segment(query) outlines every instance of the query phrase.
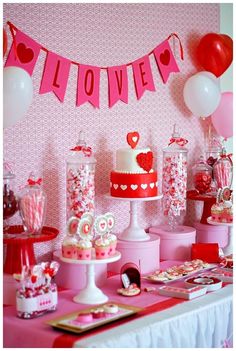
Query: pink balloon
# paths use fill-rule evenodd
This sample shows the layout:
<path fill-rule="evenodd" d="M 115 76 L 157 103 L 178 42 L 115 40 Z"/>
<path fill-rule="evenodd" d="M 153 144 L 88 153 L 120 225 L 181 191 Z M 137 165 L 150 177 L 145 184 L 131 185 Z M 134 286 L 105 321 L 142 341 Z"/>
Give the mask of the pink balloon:
<path fill-rule="evenodd" d="M 212 123 L 218 134 L 226 139 L 233 136 L 233 93 L 231 92 L 225 92 L 221 94 L 221 98 L 220 103 L 216 110 L 215 110 L 211 116 Z"/>

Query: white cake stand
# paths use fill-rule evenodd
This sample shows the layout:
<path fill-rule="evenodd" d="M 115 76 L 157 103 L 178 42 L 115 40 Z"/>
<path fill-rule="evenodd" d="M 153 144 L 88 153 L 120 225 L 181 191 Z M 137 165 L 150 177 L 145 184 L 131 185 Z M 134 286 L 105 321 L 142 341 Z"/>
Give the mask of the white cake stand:
<path fill-rule="evenodd" d="M 208 217 L 207 220 L 207 221 L 209 224 L 219 226 L 219 225 L 224 226 L 225 226 L 229 227 L 228 236 L 228 245 L 222 249 L 224 253 L 225 256 L 229 255 L 233 253 L 233 223 L 231 223 L 217 222 L 212 220 L 212 217 Z"/>
<path fill-rule="evenodd" d="M 85 288 L 79 292 L 79 294 L 74 297 L 73 301 L 77 303 L 88 304 L 98 304 L 103 303 L 108 301 L 108 297 L 96 286 L 95 281 L 95 272 L 94 265 L 98 264 L 111 263 L 117 261 L 121 258 L 121 255 L 117 250 L 114 255 L 108 258 L 102 259 L 80 260 L 66 258 L 61 256 L 60 259 L 63 261 L 68 263 L 79 264 L 87 265 L 86 270 L 87 280 L 87 284 Z"/>
<path fill-rule="evenodd" d="M 164 195 L 159 195 L 154 197 L 138 198 L 128 198 L 114 197 L 109 194 L 106 194 L 105 197 L 109 199 L 115 200 L 128 201 L 130 202 L 130 222 L 128 227 L 119 235 L 119 239 L 127 241 L 144 241 L 149 240 L 150 236 L 146 233 L 144 229 L 139 226 L 138 221 L 138 203 L 141 202 L 152 201 L 161 199 Z"/>

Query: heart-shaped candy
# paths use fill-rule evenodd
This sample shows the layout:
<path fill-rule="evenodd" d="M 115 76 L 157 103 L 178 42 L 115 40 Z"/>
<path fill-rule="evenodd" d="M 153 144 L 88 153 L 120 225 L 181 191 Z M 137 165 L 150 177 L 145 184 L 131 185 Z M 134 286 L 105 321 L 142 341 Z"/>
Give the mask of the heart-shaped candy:
<path fill-rule="evenodd" d="M 131 147 L 133 150 L 137 145 L 140 137 L 138 132 L 131 132 L 127 134 L 127 142 Z"/>
<path fill-rule="evenodd" d="M 141 153 L 136 156 L 136 158 L 138 165 L 142 168 L 147 172 L 148 172 L 152 169 L 153 159 L 153 153 L 150 151 L 146 153 Z"/>

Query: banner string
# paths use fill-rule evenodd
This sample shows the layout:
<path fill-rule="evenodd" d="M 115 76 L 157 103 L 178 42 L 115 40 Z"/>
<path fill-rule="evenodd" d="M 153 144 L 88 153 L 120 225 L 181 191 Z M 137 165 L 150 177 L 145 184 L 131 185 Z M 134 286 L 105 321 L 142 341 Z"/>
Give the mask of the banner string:
<path fill-rule="evenodd" d="M 17 49 L 15 39 L 15 35 L 14 31 L 18 31 L 19 30 L 14 24 L 9 21 L 7 21 L 7 23 L 10 29 L 13 40 L 14 50 L 16 57 L 18 60 Z M 179 42 L 180 54 L 181 59 L 184 60 L 183 49 L 183 47 L 180 39 L 177 33 L 172 33 L 168 36 L 167 40 L 168 40 L 173 37 L 175 37 L 177 38 Z M 106 70 L 111 66 L 100 66 L 99 68 L 102 70 Z M 42 50 L 46 52 L 47 54 L 49 51 L 49 50 L 40 44 Z M 76 65 L 78 66 L 81 64 L 75 61 L 71 60 L 70 60 L 71 63 Z M 125 64 L 124 65 L 125 66 L 131 66 L 134 61 L 132 61 Z M 154 49 L 150 51 L 147 55 L 148 56 L 149 56 L 154 53 L 155 47 Z M 123 66 L 122 65 L 118 65 L 121 66 Z"/>

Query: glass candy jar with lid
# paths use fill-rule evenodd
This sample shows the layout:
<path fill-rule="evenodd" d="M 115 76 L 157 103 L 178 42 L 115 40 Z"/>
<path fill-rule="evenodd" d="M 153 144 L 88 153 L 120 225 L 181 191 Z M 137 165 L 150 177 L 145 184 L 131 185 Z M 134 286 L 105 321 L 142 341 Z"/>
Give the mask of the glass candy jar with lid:
<path fill-rule="evenodd" d="M 7 162 L 4 162 L 3 167 L 3 207 L 4 233 L 6 233 L 9 227 L 8 222 L 8 221 L 18 210 L 18 201 L 14 191 L 14 184 L 13 184 L 15 176 L 10 166 Z"/>
<path fill-rule="evenodd" d="M 40 234 L 45 221 L 46 207 L 46 201 L 47 203 L 46 195 L 41 186 L 42 182 L 42 178 L 37 179 L 33 173 L 31 173 L 28 178 L 26 186 L 23 189 L 20 195 L 19 205 L 20 213 L 22 219 L 24 230 L 29 234 Z"/>
<path fill-rule="evenodd" d="M 91 147 L 87 146 L 83 136 L 83 132 L 80 130 L 79 140 L 76 146 L 70 150 L 70 154 L 67 160 L 67 175 L 66 179 L 67 195 L 67 219 L 74 216 L 80 219 L 85 212 L 89 213 L 94 216 L 95 200 L 95 167 L 96 161 L 92 153 Z"/>
<path fill-rule="evenodd" d="M 173 230 L 176 224 L 176 223 L 182 212 L 186 210 L 186 201 L 187 179 L 187 154 L 188 150 L 185 146 L 188 141 L 179 134 L 176 130 L 176 125 L 174 125 L 173 132 L 167 147 L 163 149 L 163 164 L 162 183 L 163 199 L 164 215 L 168 216 L 168 221 Z"/>
<path fill-rule="evenodd" d="M 216 184 L 218 189 L 221 188 L 228 187 L 230 188 L 232 184 L 233 174 L 233 164 L 231 159 L 231 155 L 227 155 L 226 150 L 223 146 L 220 156 L 213 166 L 213 173 Z"/>
<path fill-rule="evenodd" d="M 200 193 L 198 194 L 205 194 L 209 192 L 211 192 L 212 174 L 212 167 L 208 165 L 204 158 L 204 156 L 200 156 L 196 163 L 193 167 L 193 180 L 195 189 Z"/>

